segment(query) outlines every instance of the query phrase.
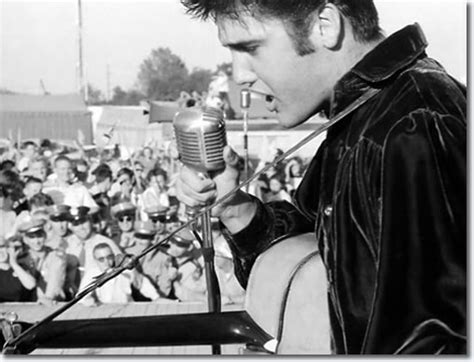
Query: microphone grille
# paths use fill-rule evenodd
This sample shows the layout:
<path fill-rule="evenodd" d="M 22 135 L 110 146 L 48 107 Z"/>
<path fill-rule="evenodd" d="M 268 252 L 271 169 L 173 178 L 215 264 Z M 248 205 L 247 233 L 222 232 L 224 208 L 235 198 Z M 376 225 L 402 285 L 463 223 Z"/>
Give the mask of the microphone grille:
<path fill-rule="evenodd" d="M 207 107 L 202 109 L 198 108 L 194 108 L 186 109 L 177 113 L 174 118 L 174 127 L 178 150 L 182 162 L 186 165 L 202 172 L 216 171 L 224 168 L 225 164 L 222 153 L 224 147 L 227 143 L 226 138 L 225 124 L 222 111 L 214 108 Z"/>

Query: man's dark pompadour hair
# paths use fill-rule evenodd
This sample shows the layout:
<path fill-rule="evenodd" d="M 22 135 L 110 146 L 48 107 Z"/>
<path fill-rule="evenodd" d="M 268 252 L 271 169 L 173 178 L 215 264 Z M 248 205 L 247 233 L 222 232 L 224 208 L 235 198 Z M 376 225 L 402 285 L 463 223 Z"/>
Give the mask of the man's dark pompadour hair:
<path fill-rule="evenodd" d="M 288 33 L 293 40 L 297 51 L 300 55 L 309 54 L 315 50 L 308 38 L 310 34 L 315 12 L 328 3 L 334 4 L 348 20 L 352 26 L 355 39 L 361 42 L 369 42 L 380 38 L 382 32 L 378 23 L 378 15 L 373 0 L 180 0 L 189 14 L 203 20 L 211 19 L 215 20 L 219 17 L 225 17 L 238 20 L 243 11 L 256 17 L 269 18 L 276 18 L 282 20 L 286 26 Z"/>

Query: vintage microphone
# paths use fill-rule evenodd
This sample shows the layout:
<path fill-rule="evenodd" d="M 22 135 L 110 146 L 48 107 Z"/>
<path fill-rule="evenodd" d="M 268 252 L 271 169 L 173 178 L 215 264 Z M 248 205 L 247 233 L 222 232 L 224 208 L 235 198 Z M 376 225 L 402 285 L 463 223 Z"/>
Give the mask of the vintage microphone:
<path fill-rule="evenodd" d="M 250 106 L 251 100 L 250 93 L 249 89 L 242 89 L 240 93 L 240 106 L 242 110 L 243 116 L 243 121 L 244 143 L 244 179 L 248 179 L 249 175 L 249 161 L 248 138 L 248 110 Z M 249 186 L 250 185 L 246 185 L 246 190 L 248 193 Z"/>
<path fill-rule="evenodd" d="M 218 109 L 207 107 L 205 108 L 188 108 L 175 114 L 173 122 L 179 156 L 182 163 L 207 177 L 211 177 L 225 168 L 225 162 L 223 158 L 223 149 L 227 143 L 223 113 Z M 205 264 L 205 272 L 208 291 L 208 300 L 209 312 L 218 313 L 221 309 L 221 302 L 219 286 L 214 266 L 214 253 L 212 237 L 211 216 L 211 210 L 202 213 L 201 218 L 203 253 Z M 220 354 L 220 345 L 212 345 L 213 354 Z M 187 212 L 192 217 L 200 210 L 192 209 Z M 199 238 L 198 234 L 193 230 L 194 234 Z M 197 225 L 193 224 L 193 229 Z"/>

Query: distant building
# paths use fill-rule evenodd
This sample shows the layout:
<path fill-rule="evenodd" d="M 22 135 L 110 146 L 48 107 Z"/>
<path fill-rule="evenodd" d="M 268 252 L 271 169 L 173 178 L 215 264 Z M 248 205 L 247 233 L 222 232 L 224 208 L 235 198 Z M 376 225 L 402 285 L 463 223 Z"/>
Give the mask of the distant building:
<path fill-rule="evenodd" d="M 80 95 L 76 94 L 56 95 L 32 95 L 10 94 L 0 94 L 0 138 L 6 138 L 11 134 L 15 140 L 38 139 L 46 139 L 62 141 L 69 141 L 76 140 L 78 136 L 78 131 L 82 132 L 85 143 L 91 143 L 93 138 L 91 115 Z"/>

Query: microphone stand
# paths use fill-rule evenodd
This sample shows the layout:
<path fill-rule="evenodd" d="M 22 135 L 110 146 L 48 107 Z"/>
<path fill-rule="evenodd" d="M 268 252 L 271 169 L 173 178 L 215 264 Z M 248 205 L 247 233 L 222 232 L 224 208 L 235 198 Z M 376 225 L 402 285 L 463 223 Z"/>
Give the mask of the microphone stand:
<path fill-rule="evenodd" d="M 243 115 L 243 131 L 244 135 L 243 139 L 244 143 L 244 179 L 248 179 L 249 175 L 249 161 L 248 138 L 248 110 L 250 106 L 250 91 L 247 89 L 242 89 L 240 95 L 241 107 Z M 247 192 L 249 191 L 249 187 L 248 183 L 245 187 L 245 191 Z"/>
<path fill-rule="evenodd" d="M 209 210 L 199 213 L 197 209 L 190 208 L 188 211 L 188 217 L 195 221 L 197 216 L 200 220 L 201 224 L 201 231 L 202 237 L 197 231 L 197 222 L 192 222 L 190 226 L 193 234 L 199 242 L 202 247 L 202 253 L 204 261 L 204 267 L 207 289 L 207 295 L 208 311 L 211 313 L 221 313 L 221 295 L 217 275 L 215 271 L 214 260 L 215 253 L 214 253 L 212 232 L 211 215 L 211 211 Z M 221 346 L 218 344 L 212 344 L 212 355 L 221 355 Z M 195 215 L 197 211 L 199 215 Z"/>
<path fill-rule="evenodd" d="M 221 312 L 221 297 L 219 285 L 214 264 L 214 253 L 212 235 L 212 229 L 210 211 L 205 211 L 201 217 L 201 223 L 203 239 L 202 243 L 203 245 L 202 251 L 205 264 L 205 272 L 207 287 L 207 296 L 209 312 L 212 313 L 217 313 Z M 212 355 L 221 355 L 221 346 L 218 344 L 212 344 Z"/>

